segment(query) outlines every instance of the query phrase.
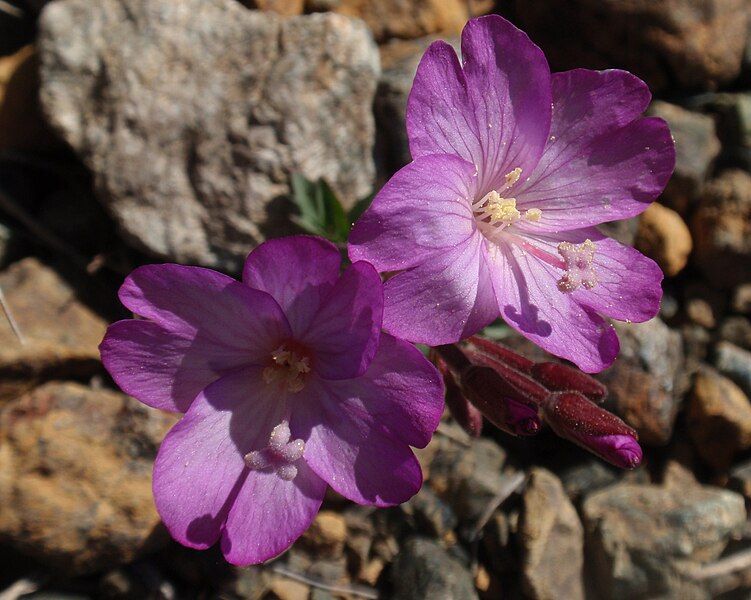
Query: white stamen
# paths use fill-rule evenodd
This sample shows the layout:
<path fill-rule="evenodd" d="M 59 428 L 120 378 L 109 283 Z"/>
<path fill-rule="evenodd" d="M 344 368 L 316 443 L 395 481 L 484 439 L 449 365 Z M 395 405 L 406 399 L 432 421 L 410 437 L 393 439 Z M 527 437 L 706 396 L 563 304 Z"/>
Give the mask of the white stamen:
<path fill-rule="evenodd" d="M 269 437 L 268 445 L 262 449 L 249 452 L 244 457 L 244 462 L 249 469 L 256 471 L 273 471 L 281 478 L 287 481 L 294 479 L 298 471 L 294 464 L 304 456 L 305 443 L 301 438 L 290 441 L 291 433 L 287 420 L 274 427 Z"/>

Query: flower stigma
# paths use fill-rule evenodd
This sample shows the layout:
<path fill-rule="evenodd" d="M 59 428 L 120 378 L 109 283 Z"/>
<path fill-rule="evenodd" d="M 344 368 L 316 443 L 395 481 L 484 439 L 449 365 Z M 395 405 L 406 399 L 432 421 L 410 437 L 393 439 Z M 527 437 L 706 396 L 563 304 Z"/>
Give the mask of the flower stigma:
<path fill-rule="evenodd" d="M 287 421 L 282 421 L 279 425 L 275 426 L 271 432 L 267 446 L 260 450 L 252 451 L 244 456 L 244 461 L 249 470 L 275 472 L 282 480 L 291 481 L 296 477 L 298 471 L 294 463 L 303 457 L 305 442 L 301 439 L 290 440 L 291 432 Z"/>
<path fill-rule="evenodd" d="M 557 284 L 560 291 L 565 292 L 572 292 L 581 286 L 588 290 L 594 288 L 599 282 L 593 266 L 593 262 L 596 246 L 590 239 L 586 239 L 582 244 L 573 244 L 569 242 L 562 242 L 557 246 L 558 252 L 565 262 L 566 272 Z"/>
<path fill-rule="evenodd" d="M 286 387 L 287 391 L 294 393 L 301 391 L 304 387 L 305 383 L 305 375 L 311 371 L 310 358 L 302 353 L 293 349 L 290 349 L 288 345 L 283 344 L 271 353 L 271 364 L 265 368 L 262 373 L 262 377 L 267 384 L 280 383 Z"/>

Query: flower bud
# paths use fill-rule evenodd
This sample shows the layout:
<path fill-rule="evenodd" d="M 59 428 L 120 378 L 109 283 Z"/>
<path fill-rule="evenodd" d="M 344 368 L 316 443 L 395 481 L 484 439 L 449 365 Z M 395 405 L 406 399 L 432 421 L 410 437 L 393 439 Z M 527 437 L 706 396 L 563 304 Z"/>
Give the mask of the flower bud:
<path fill-rule="evenodd" d="M 530 403 L 530 402 L 538 404 L 546 399 L 549 394 L 549 390 L 526 374 L 486 354 L 476 352 L 470 349 L 466 349 L 466 354 L 472 363 L 490 368 L 500 375 L 505 382 L 508 389 L 507 392 L 510 396 L 523 402 Z"/>
<path fill-rule="evenodd" d="M 582 447 L 610 463 L 622 468 L 631 469 L 639 465 L 642 459 L 642 451 L 638 443 L 638 434 L 616 416 L 593 403 L 578 392 L 554 392 L 542 404 L 543 416 L 556 434 Z"/>
<path fill-rule="evenodd" d="M 540 422 L 535 404 L 527 399 L 510 385 L 507 381 L 492 368 L 483 366 L 470 366 L 463 371 L 460 378 L 461 390 L 464 395 L 488 420 L 499 428 L 513 435 L 534 435 L 540 431 Z"/>
<path fill-rule="evenodd" d="M 496 360 L 504 363 L 522 372 L 530 372 L 534 362 L 519 354 L 507 347 L 499 343 L 477 336 L 472 336 L 467 340 L 476 352 L 484 354 Z"/>
<path fill-rule="evenodd" d="M 464 397 L 454 376 L 443 358 L 434 351 L 431 351 L 431 358 L 443 377 L 446 389 L 445 401 L 450 413 L 454 420 L 472 437 L 479 437 L 482 431 L 483 419 L 482 415 L 478 409 L 474 406 Z"/>
<path fill-rule="evenodd" d="M 530 371 L 533 377 L 551 391 L 575 391 L 579 392 L 594 402 L 600 403 L 607 396 L 607 388 L 599 381 L 577 369 L 561 363 L 549 362 L 535 363 Z"/>

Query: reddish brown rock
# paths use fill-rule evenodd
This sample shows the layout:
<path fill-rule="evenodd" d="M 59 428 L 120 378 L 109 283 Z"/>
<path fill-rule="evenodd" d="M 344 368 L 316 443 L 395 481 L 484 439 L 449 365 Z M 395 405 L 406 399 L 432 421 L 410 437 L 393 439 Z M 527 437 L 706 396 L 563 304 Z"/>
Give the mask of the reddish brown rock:
<path fill-rule="evenodd" d="M 658 317 L 646 323 L 634 324 L 615 323 L 621 343 L 621 353 L 613 366 L 603 372 L 601 379 L 610 392 L 605 405 L 620 416 L 639 433 L 640 441 L 647 445 L 663 445 L 670 439 L 685 383 L 681 380 L 684 360 L 681 337 L 679 333 L 668 328 Z"/>
<path fill-rule="evenodd" d="M 654 89 L 674 87 L 710 89 L 736 78 L 740 72 L 751 8 L 747 0 L 668 0 L 657 2 L 653 0 L 558 0 L 540 2 L 522 0 L 515 3 L 519 24 L 545 51 L 555 71 L 578 67 L 599 68 L 623 67 L 647 80 Z"/>
<path fill-rule="evenodd" d="M 729 170 L 708 184 L 703 192 L 700 205 L 691 221 L 691 230 L 694 243 L 694 260 L 711 283 L 722 288 L 731 288 L 751 280 L 751 175 L 741 170 Z"/>
<path fill-rule="evenodd" d="M 127 562 L 166 539 L 164 533 L 157 529 L 159 519 L 153 504 L 151 488 L 151 469 L 159 443 L 175 418 L 146 407 L 124 395 L 110 391 L 94 390 L 79 384 L 51 382 L 5 405 L 0 413 L 0 520 L 0 542 L 49 566 L 70 573 L 88 573 Z"/>

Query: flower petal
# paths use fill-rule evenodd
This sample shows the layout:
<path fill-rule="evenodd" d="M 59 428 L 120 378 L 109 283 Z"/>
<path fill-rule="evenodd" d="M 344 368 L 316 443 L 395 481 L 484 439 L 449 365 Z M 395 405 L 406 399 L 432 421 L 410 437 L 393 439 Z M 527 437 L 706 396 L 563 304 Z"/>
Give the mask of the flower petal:
<path fill-rule="evenodd" d="M 643 322 L 655 317 L 659 310 L 662 293 L 661 282 L 663 278 L 663 273 L 657 264 L 634 249 L 609 238 L 595 228 L 589 228 L 542 236 L 535 236 L 534 244 L 555 255 L 557 246 L 562 241 L 581 243 L 588 238 L 597 244 L 593 263 L 598 282 L 596 286 L 589 290 L 581 288 L 572 292 L 571 297 L 580 304 L 588 307 L 601 314 L 622 321 Z"/>
<path fill-rule="evenodd" d="M 153 488 L 156 507 L 163 521 L 173 537 L 186 546 L 202 549 L 212 546 L 219 538 L 228 514 L 248 474 L 242 457 L 249 451 L 266 445 L 270 430 L 284 418 L 285 404 L 266 391 L 275 389 L 263 384 L 260 367 L 251 367 L 236 371 L 214 382 L 198 395 L 180 422 L 173 427 L 162 443 L 155 462 Z"/>
<path fill-rule="evenodd" d="M 598 372 L 613 363 L 619 351 L 618 339 L 612 326 L 588 307 L 580 305 L 572 295 L 559 291 L 557 283 L 563 273 L 513 244 L 498 245 L 498 252 L 490 258 L 494 262 L 493 281 L 501 313 L 507 323 L 526 337 L 552 354 L 568 359 L 585 372 Z"/>
<path fill-rule="evenodd" d="M 306 439 L 304 458 L 310 467 L 335 490 L 354 502 L 384 507 L 402 503 L 417 493 L 422 483 L 422 475 L 420 466 L 410 447 L 393 436 L 370 415 L 362 413 L 357 405 L 349 402 L 346 394 L 342 395 L 341 383 L 319 380 L 311 383 L 306 389 L 311 396 L 297 407 L 291 418 L 290 425 L 294 436 Z"/>
<path fill-rule="evenodd" d="M 434 42 L 424 55 L 418 67 L 407 108 L 407 128 L 413 158 L 429 154 L 456 154 L 477 166 L 483 194 L 497 186 L 505 174 L 519 167 L 525 175 L 531 174 L 542 153 L 550 126 L 551 88 L 549 67 L 542 51 L 530 41 L 526 34 L 501 17 L 493 15 L 470 20 L 462 33 L 463 72 L 452 48 L 444 42 Z"/>
<path fill-rule="evenodd" d="M 383 292 L 381 280 L 372 265 L 360 260 L 349 267 L 321 302 L 320 308 L 311 321 L 309 329 L 300 336 L 299 341 L 312 349 L 314 353 L 313 369 L 324 379 L 348 379 L 363 374 L 376 353 L 383 316 Z"/>
<path fill-rule="evenodd" d="M 221 540 L 221 551 L 230 563 L 241 566 L 263 562 L 276 556 L 290 547 L 311 524 L 319 510 L 328 485 L 311 470 L 304 460 L 296 462 L 297 474 L 293 480 L 287 481 L 273 473 L 251 472 L 240 489 L 229 512 Z"/>
<path fill-rule="evenodd" d="M 649 102 L 650 95 L 645 83 L 627 72 L 614 70 L 600 72 L 579 69 L 553 75 L 553 117 L 549 139 L 542 157 L 530 179 L 515 193 L 521 209 L 538 208 L 542 210 L 542 218 L 534 223 L 521 223 L 519 228 L 534 232 L 573 229 L 634 216 L 642 212 L 662 192 L 673 170 L 675 159 L 674 143 L 666 123 L 658 118 L 638 118 Z"/>
<path fill-rule="evenodd" d="M 476 180 L 474 165 L 454 155 L 431 155 L 418 158 L 395 174 L 375 197 L 371 205 L 356 223 L 349 237 L 349 255 L 352 260 L 367 260 L 379 271 L 402 270 L 416 265 L 434 255 L 467 239 L 477 229 L 471 208 L 474 197 Z"/>
<path fill-rule="evenodd" d="M 443 412 L 444 394 L 442 379 L 434 366 L 412 345 L 385 333 L 381 337 L 377 354 L 365 374 L 355 379 L 327 383 L 337 398 L 346 398 L 346 402 L 353 412 L 358 412 L 365 418 L 381 424 L 394 436 L 404 443 L 417 447 L 425 447 L 430 440 L 437 427 Z"/>
<path fill-rule="evenodd" d="M 338 279 L 341 261 L 340 253 L 334 245 L 324 239 L 310 236 L 298 235 L 266 241 L 251 252 L 246 261 L 243 271 L 243 281 L 250 287 L 267 292 L 278 302 L 288 319 L 294 335 L 298 335 L 307 329 L 312 318 L 319 308 L 321 301 Z"/>
<path fill-rule="evenodd" d="M 122 390 L 149 406 L 163 410 L 185 412 L 200 391 L 227 371 L 250 362 L 248 351 L 219 344 L 198 332 L 194 335 L 186 335 L 184 331 L 170 331 L 156 323 L 144 320 L 122 320 L 110 326 L 99 348 L 104 366 Z"/>
<path fill-rule="evenodd" d="M 485 259 L 484 240 L 481 234 L 476 233 L 468 240 L 443 254 L 437 255 L 414 268 L 399 274 L 387 281 L 384 286 L 385 302 L 383 329 L 396 336 L 414 342 L 435 345 L 453 343 L 475 333 L 498 317 L 498 309 Z"/>
<path fill-rule="evenodd" d="M 120 300 L 131 311 L 185 337 L 195 336 L 199 333 L 207 340 L 245 351 L 251 363 L 275 348 L 279 340 L 290 336 L 289 325 L 279 305 L 266 293 L 253 289 L 222 274 L 209 269 L 171 264 L 140 266 L 128 276 L 119 291 Z"/>

